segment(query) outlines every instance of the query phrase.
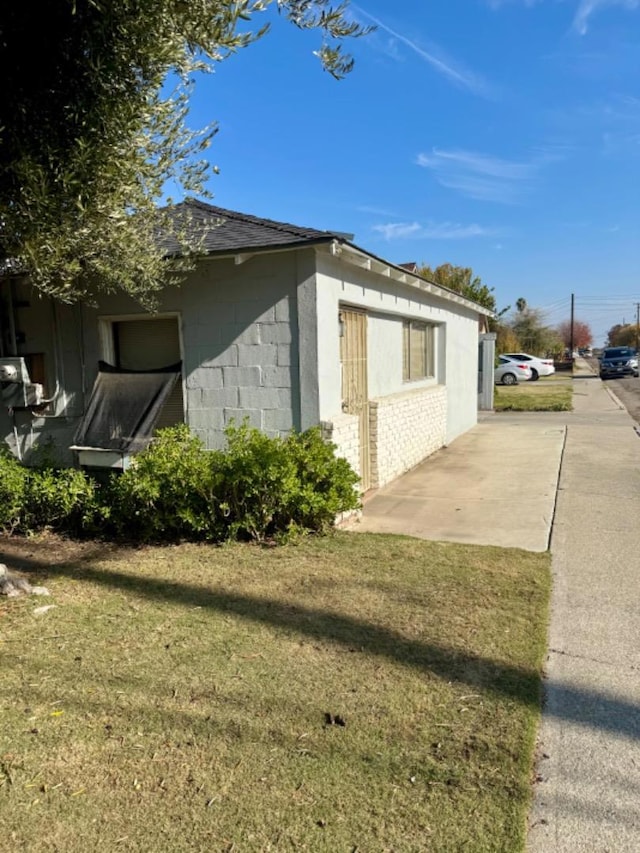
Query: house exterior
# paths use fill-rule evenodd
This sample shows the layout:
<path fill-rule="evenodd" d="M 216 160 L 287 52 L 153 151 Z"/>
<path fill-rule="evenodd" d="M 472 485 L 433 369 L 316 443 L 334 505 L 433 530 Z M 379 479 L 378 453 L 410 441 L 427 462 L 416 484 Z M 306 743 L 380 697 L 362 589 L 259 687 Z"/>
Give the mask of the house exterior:
<path fill-rule="evenodd" d="M 382 486 L 473 426 L 478 418 L 478 329 L 487 309 L 421 277 L 414 271 L 388 262 L 356 246 L 348 235 L 288 225 L 191 201 L 185 203 L 203 237 L 203 256 L 181 286 L 166 287 L 153 315 L 124 295 L 100 296 L 98 305 L 63 305 L 40 295 L 18 276 L 0 281 L 0 391 L 0 436 L 16 456 L 30 463 L 45 448 L 65 464 L 125 468 L 132 449 L 146 445 L 154 428 L 184 421 L 212 449 L 224 446 L 226 426 L 247 418 L 250 424 L 274 436 L 319 425 L 359 473 L 363 490 Z M 167 377 L 147 381 L 147 373 L 168 367 Z"/>

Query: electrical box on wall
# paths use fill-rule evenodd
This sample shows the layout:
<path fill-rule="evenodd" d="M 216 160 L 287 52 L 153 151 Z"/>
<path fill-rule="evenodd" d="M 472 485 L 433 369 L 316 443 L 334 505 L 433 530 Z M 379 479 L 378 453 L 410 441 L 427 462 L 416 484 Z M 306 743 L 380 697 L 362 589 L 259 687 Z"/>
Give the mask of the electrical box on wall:
<path fill-rule="evenodd" d="M 22 409 L 34 407 L 40 405 L 43 399 L 43 389 L 41 384 L 31 382 L 25 359 L 17 356 L 0 358 L 0 399 L 3 405 L 10 409 Z"/>
<path fill-rule="evenodd" d="M 25 359 L 22 357 L 14 356 L 16 357 L 6 357 L 0 358 L 0 382 L 23 383 L 29 383 L 30 379 Z"/>

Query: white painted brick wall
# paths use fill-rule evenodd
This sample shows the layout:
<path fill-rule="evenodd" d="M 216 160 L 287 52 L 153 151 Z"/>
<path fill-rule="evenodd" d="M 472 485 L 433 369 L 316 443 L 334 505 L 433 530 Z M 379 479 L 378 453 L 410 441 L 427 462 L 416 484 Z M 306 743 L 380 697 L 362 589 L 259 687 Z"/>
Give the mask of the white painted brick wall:
<path fill-rule="evenodd" d="M 323 422 L 322 426 L 325 437 L 336 445 L 336 456 L 345 458 L 357 473 L 360 474 L 359 416 L 349 414 L 340 414 L 328 422 Z"/>
<path fill-rule="evenodd" d="M 430 388 L 404 392 L 379 398 L 370 402 L 371 462 L 371 478 L 373 487 L 381 487 L 416 465 L 445 444 L 447 423 L 447 394 L 445 386 L 438 385 Z"/>

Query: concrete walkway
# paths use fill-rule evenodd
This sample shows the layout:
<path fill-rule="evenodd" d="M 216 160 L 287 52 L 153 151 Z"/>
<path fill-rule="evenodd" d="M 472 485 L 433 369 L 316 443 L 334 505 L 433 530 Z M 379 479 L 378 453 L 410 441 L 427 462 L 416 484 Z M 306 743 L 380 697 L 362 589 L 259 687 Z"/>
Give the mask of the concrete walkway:
<path fill-rule="evenodd" d="M 640 853 L 640 430 L 605 384 L 592 374 L 585 361 L 579 360 L 579 374 L 574 380 L 574 411 L 569 413 L 489 415 L 474 429 L 366 502 L 361 522 L 351 523 L 351 529 L 409 534 L 424 538 L 545 550 L 550 542 L 554 583 L 542 725 L 539 735 L 539 754 L 528 847 L 529 853 Z"/>
<path fill-rule="evenodd" d="M 566 413 L 534 414 L 485 414 L 477 426 L 409 472 L 374 494 L 365 504 L 362 517 L 347 523 L 347 528 L 358 531 L 404 534 L 426 539 L 522 548 L 534 551 L 548 550 L 556 498 L 557 485 L 566 431 Z"/>
<path fill-rule="evenodd" d="M 529 840 L 529 853 L 605 853 L 637 853 L 640 849 L 640 533 L 640 440 L 636 425 L 602 382 L 597 379 L 575 381 L 574 410 L 568 425 L 551 546 L 554 582 L 545 703 L 539 741 L 538 777 Z"/>

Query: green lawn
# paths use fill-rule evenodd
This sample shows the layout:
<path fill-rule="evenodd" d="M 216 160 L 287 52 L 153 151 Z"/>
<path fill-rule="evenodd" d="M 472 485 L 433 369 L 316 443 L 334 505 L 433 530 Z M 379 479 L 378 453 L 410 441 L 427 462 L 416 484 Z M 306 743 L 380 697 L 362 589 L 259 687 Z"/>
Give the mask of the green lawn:
<path fill-rule="evenodd" d="M 4 849 L 16 851 L 328 851 L 506 851 L 523 850 L 545 641 L 550 576 L 549 555 L 373 535 L 340 533 L 282 548 L 182 546 L 125 550 L 92 544 L 77 546 L 54 539 L 0 539 L 0 561 L 23 567 L 52 590 L 52 598 L 0 600 L 1 643 L 0 820 Z M 33 609 L 50 603 L 56 607 L 37 617 Z"/>
<path fill-rule="evenodd" d="M 572 411 L 572 378 L 570 374 L 557 373 L 551 376 L 541 378 L 535 382 L 523 382 L 513 386 L 496 385 L 494 397 L 494 411 Z"/>

